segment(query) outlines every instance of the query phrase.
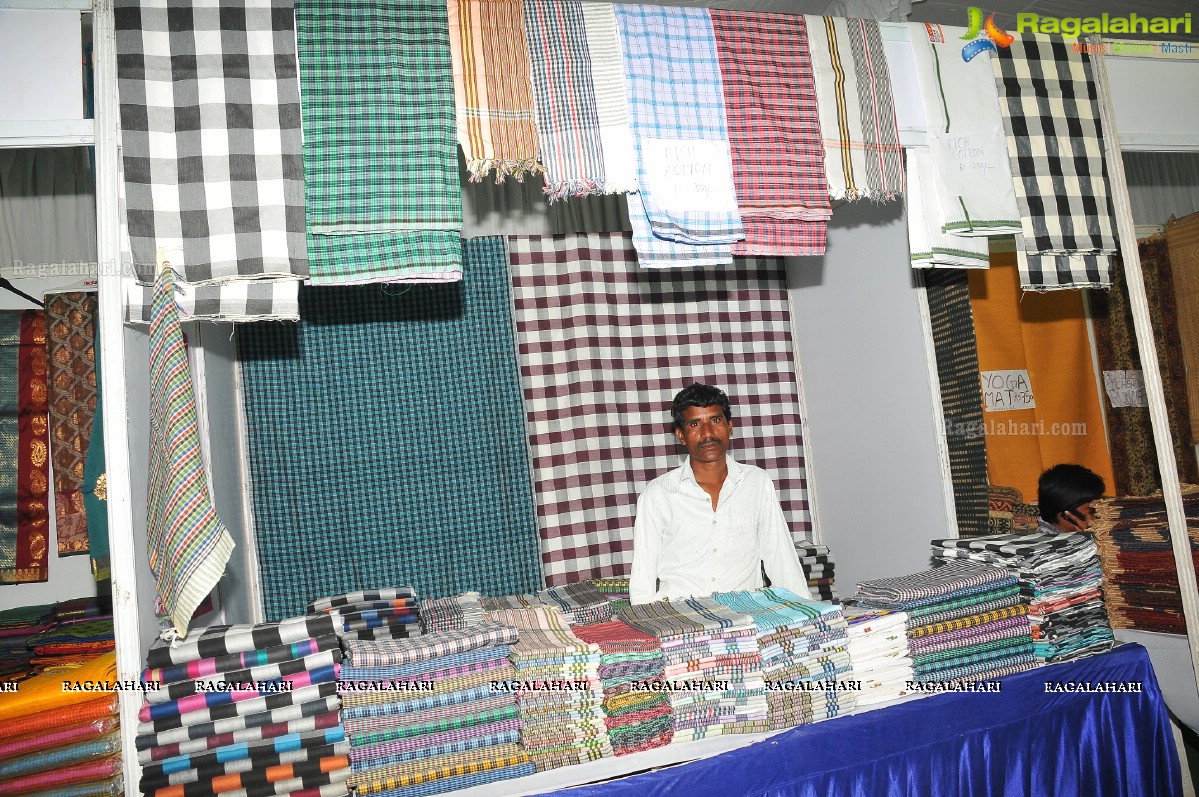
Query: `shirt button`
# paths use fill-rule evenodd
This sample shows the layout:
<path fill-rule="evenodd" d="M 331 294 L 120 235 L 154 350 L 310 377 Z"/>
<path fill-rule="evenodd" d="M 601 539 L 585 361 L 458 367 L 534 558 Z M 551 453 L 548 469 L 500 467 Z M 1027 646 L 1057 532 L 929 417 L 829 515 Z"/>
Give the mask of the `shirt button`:
<path fill-rule="evenodd" d="M 714 547 L 712 550 L 713 553 L 717 553 L 718 551 L 718 549 Z"/>

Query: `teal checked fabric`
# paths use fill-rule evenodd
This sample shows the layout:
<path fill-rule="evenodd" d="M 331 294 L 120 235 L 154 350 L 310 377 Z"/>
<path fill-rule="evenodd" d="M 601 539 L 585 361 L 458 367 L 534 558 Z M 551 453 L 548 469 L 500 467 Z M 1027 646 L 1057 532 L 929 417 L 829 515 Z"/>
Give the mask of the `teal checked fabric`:
<path fill-rule="evenodd" d="M 174 299 L 174 273 L 168 266 L 158 273 L 153 294 L 150 330 L 150 371 L 151 405 L 149 483 L 147 512 L 149 563 L 156 579 L 159 613 L 169 618 L 180 638 L 186 635 L 191 615 L 220 580 L 235 544 L 212 505 L 200 447 L 194 393 L 187 354 Z"/>

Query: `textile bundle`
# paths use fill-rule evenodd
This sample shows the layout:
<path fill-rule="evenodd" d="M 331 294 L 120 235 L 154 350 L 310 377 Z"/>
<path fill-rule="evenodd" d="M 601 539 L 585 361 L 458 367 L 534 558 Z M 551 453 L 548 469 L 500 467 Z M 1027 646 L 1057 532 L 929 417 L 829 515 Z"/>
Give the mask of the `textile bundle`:
<path fill-rule="evenodd" d="M 723 88 L 711 20 L 707 9 L 619 5 L 615 7 L 623 55 L 639 191 L 628 194 L 628 210 L 639 262 L 644 267 L 699 266 L 732 263 L 732 243 L 745 237 L 735 195 Z"/>
<path fill-rule="evenodd" d="M 604 692 L 603 706 L 605 721 L 614 755 L 619 756 L 670 744 L 673 736 L 673 716 L 668 695 L 663 689 L 664 659 L 658 638 L 639 631 L 618 620 L 585 626 L 576 626 L 572 630 L 581 640 L 598 646 L 600 652 L 598 673 Z"/>
<path fill-rule="evenodd" d="M 189 319 L 252 321 L 268 319 L 296 320 L 298 283 L 309 275 L 304 236 L 304 176 L 301 156 L 300 87 L 296 72 L 295 33 L 291 0 L 239 0 L 231 4 L 177 7 L 166 0 L 121 0 L 115 4 L 117 82 L 120 95 L 124 212 L 137 284 L 131 285 L 127 320 L 149 323 L 157 251 L 164 247 L 179 275 L 179 312 Z"/>
<path fill-rule="evenodd" d="M 836 603 L 840 600 L 835 588 L 835 563 L 834 558 L 827 546 L 806 541 L 796 541 L 795 546 L 798 557 L 807 579 L 811 594 L 819 600 Z"/>
<path fill-rule="evenodd" d="M 302 94 L 304 188 L 312 284 L 352 284 L 372 282 L 448 282 L 462 279 L 462 214 L 455 129 L 455 85 L 446 2 L 416 0 L 398 6 L 383 2 L 340 3 L 335 0 L 299 0 L 295 5 Z"/>
<path fill-rule="evenodd" d="M 860 582 L 856 599 L 865 608 L 897 610 L 907 613 L 907 637 L 914 678 L 921 680 L 952 681 L 959 680 L 979 681 L 997 678 L 1035 666 L 1034 647 L 1027 616 L 1029 608 L 1021 600 L 1018 578 L 996 567 L 963 559 L 950 562 L 938 568 L 898 577 Z"/>
<path fill-rule="evenodd" d="M 1025 503 L 1021 491 L 1015 488 L 990 485 L 988 489 L 988 526 L 989 534 L 993 535 L 1032 531 L 1037 529 L 1039 521 L 1039 508 L 1034 504 Z"/>
<path fill-rule="evenodd" d="M 70 293 L 47 295 L 45 308 L 49 374 L 50 441 L 54 475 L 57 549 L 60 556 L 88 552 L 88 530 L 83 492 L 84 470 L 97 400 L 96 361 L 94 343 L 97 302 L 96 293 Z"/>
<path fill-rule="evenodd" d="M 1114 213 L 1110 197 L 1096 90 L 1088 54 L 1076 50 L 1061 37 L 1021 34 L 1007 47 L 1000 48 L 991 63 L 1000 97 L 1003 122 L 1021 222 L 1021 233 L 1015 237 L 1021 288 L 1038 291 L 1087 287 L 1108 287 L 1111 283 L 1111 255 L 1116 251 Z"/>
<path fill-rule="evenodd" d="M 422 629 L 427 633 L 459 630 L 479 625 L 486 622 L 486 615 L 482 607 L 479 593 L 469 592 L 458 596 L 439 598 L 428 598 L 420 601 L 419 612 Z"/>
<path fill-rule="evenodd" d="M 824 254 L 828 219 L 832 216 L 821 141 L 817 101 L 804 16 L 792 14 L 776 14 L 710 9 L 724 93 L 735 190 L 746 239 L 733 243 L 733 254 L 795 256 Z"/>
<path fill-rule="evenodd" d="M 307 610 L 309 614 L 330 613 L 335 617 L 338 625 L 337 633 L 344 643 L 353 640 L 403 639 L 422 635 L 416 593 L 410 586 L 353 592 L 337 596 L 315 599 L 308 604 Z"/>
<path fill-rule="evenodd" d="M 21 607 L 0 612 L 0 682 L 19 681 L 44 672 L 64 674 L 115 648 L 111 608 L 107 603 L 96 599 L 77 599 L 52 606 Z"/>
<path fill-rule="evenodd" d="M 541 603 L 559 609 L 572 626 L 587 625 L 606 622 L 611 619 L 611 607 L 606 597 L 592 584 L 585 582 L 578 582 L 549 588 L 538 593 L 538 598 Z"/>
<path fill-rule="evenodd" d="M 933 541 L 934 556 L 947 560 L 969 559 L 1005 569 L 1020 580 L 1022 602 L 1028 606 L 1035 653 L 1038 660 L 1050 663 L 1070 660 L 1110 649 L 1114 643 L 1100 588 L 1102 578 L 1097 547 L 1090 534 L 1034 531 L 1017 534 Z"/>
<path fill-rule="evenodd" d="M 538 772 L 612 756 L 613 750 L 602 706 L 604 696 L 599 674 L 600 648 L 577 637 L 559 609 L 545 606 L 488 611 L 489 620 L 518 628 L 519 640 L 512 645 L 510 656 L 513 667 L 520 721 L 520 743 Z"/>
<path fill-rule="evenodd" d="M 901 149 L 888 68 L 877 21 L 805 15 L 824 151 L 824 163 L 830 197 L 835 200 L 869 199 L 876 202 L 894 199 L 904 192 Z"/>
<path fill-rule="evenodd" d="M 941 264 L 986 267 L 987 241 L 982 239 L 980 248 L 969 248 L 971 238 L 1021 233 L 1020 213 L 1016 202 L 990 52 L 984 51 L 964 62 L 961 54 L 964 28 L 927 23 L 908 23 L 908 29 L 927 126 L 927 149 L 921 149 L 921 169 L 908 171 L 910 198 L 917 202 L 923 197 L 926 220 L 936 218 L 937 224 L 926 227 L 931 237 L 964 250 L 955 264 L 953 254 Z M 921 194 L 915 194 L 914 175 L 917 171 L 921 182 Z M 981 254 L 981 260 L 966 257 L 965 251 Z"/>
<path fill-rule="evenodd" d="M 914 268 L 989 268 L 990 262 L 987 238 L 960 237 L 944 231 L 951 222 L 938 201 L 932 181 L 932 158 L 927 148 L 914 147 L 905 150 L 905 165 L 907 180 L 905 204 L 910 260 Z"/>
<path fill-rule="evenodd" d="M 896 699 L 907 694 L 908 682 L 914 679 L 913 663 L 909 651 L 906 629 L 908 615 L 901 611 L 849 607 L 844 609 L 847 625 L 848 643 L 847 648 L 853 668 L 853 677 L 861 685 L 856 697 L 858 705 L 868 705 Z"/>
<path fill-rule="evenodd" d="M 336 614 L 291 618 L 279 623 L 212 627 L 187 641 L 170 643 L 158 639 L 150 648 L 142 678 L 146 699 L 140 710 L 136 744 L 142 768 L 141 792 L 154 797 L 179 797 L 235 791 L 247 797 L 296 794 L 345 797 L 350 770 L 349 744 L 338 720 L 338 680 L 343 655 L 335 632 L 340 622 Z"/>
<path fill-rule="evenodd" d="M 518 636 L 515 629 L 492 622 L 453 631 L 434 632 L 412 639 L 357 640 L 346 645 L 347 664 L 342 672 L 343 721 L 350 741 L 351 783 L 359 795 L 385 795 L 389 797 L 418 797 L 530 774 L 535 770 L 521 745 L 516 691 L 510 688 L 516 673 L 507 657 Z"/>
<path fill-rule="evenodd" d="M 711 598 L 699 597 L 677 602 L 664 601 L 630 606 L 619 618 L 639 631 L 653 635 L 660 641 L 664 658 L 664 678 L 669 688 L 675 731 L 672 741 L 677 743 L 729 733 L 768 731 L 768 707 L 755 623 L 749 615 L 729 608 Z"/>
<path fill-rule="evenodd" d="M 541 565 L 547 584 L 556 586 L 580 579 L 627 575 L 632 551 L 631 531 L 637 497 L 652 478 L 678 465 L 676 442 L 670 433 L 668 410 L 672 396 L 692 381 L 718 385 L 732 397 L 737 428 L 733 451 L 738 460 L 764 468 L 774 481 L 785 517 L 797 540 L 810 532 L 800 414 L 785 276 L 782 260 L 748 259 L 733 269 L 639 270 L 629 236 L 618 234 L 510 237 L 512 290 L 525 412 L 523 417 L 533 460 L 534 489 L 541 540 Z"/>
<path fill-rule="evenodd" d="M 423 596 L 455 595 L 467 589 L 501 593 L 543 588 L 518 364 L 515 359 L 506 249 L 502 237 L 466 241 L 464 252 L 469 279 L 460 283 L 412 286 L 400 292 L 369 286 L 306 289 L 303 293 L 304 319 L 297 325 L 246 325 L 237 338 L 247 412 L 247 441 L 265 613 L 271 620 L 302 613 L 311 597 L 381 584 L 407 584 Z M 460 456 L 460 441 L 445 431 L 477 424 L 481 413 L 493 422 L 470 458 Z M 382 392 L 394 406 L 414 408 L 399 425 L 390 413 L 377 411 Z M 382 474 L 411 474 L 404 490 L 380 489 Z M 505 488 L 497 491 L 463 490 L 461 484 L 488 484 L 499 477 Z M 327 522 L 332 512 L 340 523 Z"/>
<path fill-rule="evenodd" d="M 47 408 L 47 362 L 44 312 L 26 311 L 0 312 L 0 453 L 8 464 L 9 477 L 0 488 L 0 503 L 5 509 L 0 515 L 0 585 L 47 581 L 50 521 L 48 505 L 50 469 Z"/>
<path fill-rule="evenodd" d="M 1185 634 L 1186 630 L 1169 528 L 1163 499 L 1159 496 L 1150 498 L 1124 498 L 1100 500 L 1094 503 L 1096 519 L 1091 528 L 1099 553 L 1103 574 L 1103 592 L 1112 627 Z M 1199 569 L 1199 498 L 1192 490 L 1183 497 L 1192 561 Z"/>
<path fill-rule="evenodd" d="M 854 677 L 847 647 L 847 625 L 840 609 L 825 603 L 802 599 L 788 590 L 768 588 L 749 592 L 719 593 L 713 596 L 714 600 L 734 611 L 748 614 L 754 622 L 768 704 L 767 723 L 771 730 L 819 721 L 849 712 L 857 705 L 854 684 L 843 681 Z"/>
<path fill-rule="evenodd" d="M 630 583 L 629 578 L 610 577 L 606 578 L 591 579 L 589 582 L 610 602 L 612 617 L 618 617 L 622 611 L 630 605 L 629 595 Z"/>
<path fill-rule="evenodd" d="M 22 681 L 18 693 L 6 695 L 0 703 L 0 794 L 58 795 L 59 789 L 80 794 L 117 795 L 122 793 L 122 766 L 117 695 L 92 691 L 63 689 L 64 681 L 90 681 L 110 682 L 116 679 L 115 654 L 109 653 L 91 659 L 68 672 L 50 671 Z"/>

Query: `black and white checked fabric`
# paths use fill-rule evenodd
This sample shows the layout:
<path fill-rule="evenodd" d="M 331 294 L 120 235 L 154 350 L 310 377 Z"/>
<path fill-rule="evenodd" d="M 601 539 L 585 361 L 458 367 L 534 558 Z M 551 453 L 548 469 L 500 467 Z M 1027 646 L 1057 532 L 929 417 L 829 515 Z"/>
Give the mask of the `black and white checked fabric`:
<path fill-rule="evenodd" d="M 339 664 L 343 657 L 340 647 L 297 659 L 244 668 L 223 673 L 217 673 L 202 679 L 194 679 L 164 684 L 159 688 L 145 691 L 146 703 L 157 704 L 177 700 L 204 691 L 208 682 L 223 682 L 234 684 L 273 681 Z"/>
<path fill-rule="evenodd" d="M 181 664 L 198 659 L 215 657 L 289 644 L 303 640 L 335 635 L 339 629 L 339 617 L 335 613 L 316 616 L 291 618 L 277 623 L 212 627 L 191 638 L 170 642 L 158 641 L 147 652 L 147 666 L 153 668 Z"/>
<path fill-rule="evenodd" d="M 1015 237 L 1022 287 L 1034 290 L 1110 286 L 1112 270 L 1111 256 L 1116 250 L 1114 213 L 1109 191 L 1097 97 L 1089 57 L 1058 36 L 1022 35 L 992 58 L 1023 232 Z"/>
<path fill-rule="evenodd" d="M 178 3 L 167 0 L 115 0 L 115 14 L 126 220 L 133 268 L 140 284 L 132 287 L 127 317 L 132 322 L 148 321 L 150 300 L 147 286 L 153 283 L 157 250 L 163 248 L 179 276 L 180 309 L 189 318 L 220 320 L 298 319 L 297 283 L 308 276 L 304 207 L 304 177 L 301 151 L 300 106 L 292 0 L 243 0 Z"/>
<path fill-rule="evenodd" d="M 335 608 L 347 607 L 359 604 L 396 601 L 404 599 L 415 599 L 415 589 L 409 586 L 349 592 L 341 595 L 318 598 L 309 602 L 307 609 L 310 613 L 325 612 Z"/>
<path fill-rule="evenodd" d="M 513 644 L 518 640 L 517 629 L 491 622 L 467 628 L 428 634 L 413 640 L 357 641 L 349 641 L 346 645 L 347 659 L 358 668 L 400 665 L 430 660 L 492 646 Z"/>
<path fill-rule="evenodd" d="M 951 593 L 1006 581 L 1015 584 L 1015 579 L 1002 569 L 970 561 L 952 561 L 940 567 L 903 576 L 868 581 L 859 583 L 858 597 L 864 601 L 868 598 L 872 601 L 884 600 L 894 602 L 918 601 L 939 596 L 946 596 Z"/>
<path fill-rule="evenodd" d="M 733 266 L 642 270 L 628 234 L 611 234 L 509 238 L 509 246 L 518 353 L 533 463 L 543 571 L 548 585 L 628 574 L 632 555 L 632 532 L 637 498 L 650 480 L 679 465 L 681 452 L 672 433 L 669 410 L 674 394 L 694 381 L 719 386 L 731 397 L 734 427 L 732 454 L 739 460 L 765 469 L 775 484 L 785 518 L 797 542 L 811 533 L 798 391 L 784 266 L 781 259 L 738 259 Z"/>
<path fill-rule="evenodd" d="M 224 728 L 220 733 L 264 723 L 260 719 L 272 717 L 274 713 L 292 709 L 322 713 L 341 705 L 337 693 L 338 685 L 335 680 L 247 700 L 219 705 L 193 712 L 140 722 L 137 731 L 139 737 L 155 736 L 159 745 L 168 743 L 167 736 L 173 732 L 181 732 L 188 728 L 203 727 Z M 188 733 L 181 738 L 199 738 Z M 287 719 L 295 718 L 286 714 Z"/>

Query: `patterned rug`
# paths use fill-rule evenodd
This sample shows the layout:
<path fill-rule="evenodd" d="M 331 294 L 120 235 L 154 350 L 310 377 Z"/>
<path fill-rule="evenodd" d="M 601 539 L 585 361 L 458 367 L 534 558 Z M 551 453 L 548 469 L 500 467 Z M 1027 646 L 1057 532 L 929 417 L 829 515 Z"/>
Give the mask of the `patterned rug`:
<path fill-rule="evenodd" d="M 465 282 L 404 287 L 374 286 L 307 288 L 301 292 L 301 322 L 295 326 L 256 324 L 237 330 L 245 390 L 252 491 L 266 617 L 271 620 L 302 614 L 310 598 L 393 584 L 412 585 L 421 596 L 440 597 L 474 589 L 498 595 L 541 589 L 524 416 L 510 330 L 512 325 L 503 238 L 482 238 L 465 243 Z"/>

